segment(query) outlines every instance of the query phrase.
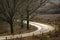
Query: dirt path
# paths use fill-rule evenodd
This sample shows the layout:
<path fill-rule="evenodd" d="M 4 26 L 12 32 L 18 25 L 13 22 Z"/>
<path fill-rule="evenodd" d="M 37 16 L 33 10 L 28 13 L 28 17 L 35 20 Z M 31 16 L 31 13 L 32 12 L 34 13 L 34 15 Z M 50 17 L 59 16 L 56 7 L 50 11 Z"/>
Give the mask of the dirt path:
<path fill-rule="evenodd" d="M 0 40 L 4 40 L 7 36 L 7 40 L 8 39 L 19 37 L 20 38 L 22 34 L 22 38 L 23 37 L 32 36 L 33 34 L 36 35 L 44 33 L 51 31 L 53 31 L 55 28 L 49 25 L 41 24 L 42 23 L 33 22 L 29 21 L 31 22 L 29 24 L 33 26 L 37 27 L 37 30 L 32 32 L 21 34 L 13 35 L 15 36 L 10 35 L 6 36 L 0 36 Z M 23 22 L 26 23 L 26 21 Z"/>

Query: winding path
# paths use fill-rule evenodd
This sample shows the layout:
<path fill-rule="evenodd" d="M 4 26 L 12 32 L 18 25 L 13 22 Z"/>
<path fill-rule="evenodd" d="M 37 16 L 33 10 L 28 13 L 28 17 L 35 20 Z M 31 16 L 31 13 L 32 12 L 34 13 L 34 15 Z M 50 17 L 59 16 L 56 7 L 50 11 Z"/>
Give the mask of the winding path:
<path fill-rule="evenodd" d="M 6 36 L 8 40 L 9 39 L 19 37 L 20 38 L 22 34 L 22 37 L 32 36 L 33 34 L 36 35 L 44 33 L 51 31 L 53 31 L 55 28 L 49 25 L 41 24 L 42 23 L 33 22 L 29 21 L 31 22 L 29 24 L 38 28 L 37 30 L 29 33 L 19 34 L 12 36 L 13 35 L 4 36 L 0 36 L 0 40 L 2 40 L 6 39 Z M 26 21 L 23 22 L 26 23 Z"/>

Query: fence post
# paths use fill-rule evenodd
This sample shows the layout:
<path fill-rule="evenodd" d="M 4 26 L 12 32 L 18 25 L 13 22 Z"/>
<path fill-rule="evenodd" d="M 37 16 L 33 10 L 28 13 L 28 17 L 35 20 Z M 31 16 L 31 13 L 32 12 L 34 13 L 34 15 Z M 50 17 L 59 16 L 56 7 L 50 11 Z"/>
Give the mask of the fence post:
<path fill-rule="evenodd" d="M 5 40 L 7 40 L 7 37 L 5 37 Z"/>
<path fill-rule="evenodd" d="M 35 36 L 34 38 L 34 34 L 33 32 L 32 39 L 34 40 Z"/>

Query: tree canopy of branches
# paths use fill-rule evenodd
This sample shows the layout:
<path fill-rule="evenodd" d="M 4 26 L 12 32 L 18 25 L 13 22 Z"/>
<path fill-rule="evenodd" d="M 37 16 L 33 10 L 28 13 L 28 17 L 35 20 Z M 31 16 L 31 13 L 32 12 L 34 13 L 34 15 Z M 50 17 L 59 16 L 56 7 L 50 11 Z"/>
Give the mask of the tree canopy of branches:
<path fill-rule="evenodd" d="M 1 17 L 2 19 L 10 24 L 11 34 L 15 33 L 14 32 L 13 27 L 14 19 L 14 15 L 18 12 L 21 18 L 21 27 L 23 27 L 23 21 L 26 17 L 27 23 L 27 29 L 29 29 L 29 16 L 32 15 L 33 11 L 34 12 L 41 7 L 46 4 L 47 0 L 0 0 L 0 5 L 1 3 L 0 8 L 0 15 L 3 15 Z"/>
<path fill-rule="evenodd" d="M 2 20 L 3 20 L 9 23 L 10 24 L 11 34 L 15 33 L 14 32 L 13 28 L 14 16 L 17 11 L 18 8 L 17 7 L 24 1 L 22 0 L 18 1 L 20 0 L 0 0 L 0 13 Z"/>
<path fill-rule="evenodd" d="M 36 10 L 45 5 L 48 0 L 25 0 L 24 3 L 22 4 L 23 5 L 22 8 L 19 9 L 21 10 L 21 14 L 23 12 L 23 17 L 26 17 L 26 20 L 27 20 L 27 29 L 29 29 L 29 16 L 32 15 L 32 13 L 34 13 Z M 22 10 L 21 9 L 22 9 Z"/>

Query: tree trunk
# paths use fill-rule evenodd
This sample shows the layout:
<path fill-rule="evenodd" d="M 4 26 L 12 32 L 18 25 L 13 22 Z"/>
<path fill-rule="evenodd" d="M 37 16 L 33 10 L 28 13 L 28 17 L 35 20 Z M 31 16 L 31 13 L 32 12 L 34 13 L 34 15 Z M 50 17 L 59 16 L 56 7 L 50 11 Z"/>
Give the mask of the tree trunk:
<path fill-rule="evenodd" d="M 23 28 L 23 16 L 21 14 L 21 28 Z"/>
<path fill-rule="evenodd" d="M 11 26 L 11 34 L 14 34 L 13 28 L 13 24 L 9 25 Z"/>
<path fill-rule="evenodd" d="M 27 30 L 29 30 L 29 13 L 27 11 Z"/>
<path fill-rule="evenodd" d="M 13 21 L 11 19 L 10 24 L 10 28 L 11 34 L 14 34 L 13 25 Z"/>

